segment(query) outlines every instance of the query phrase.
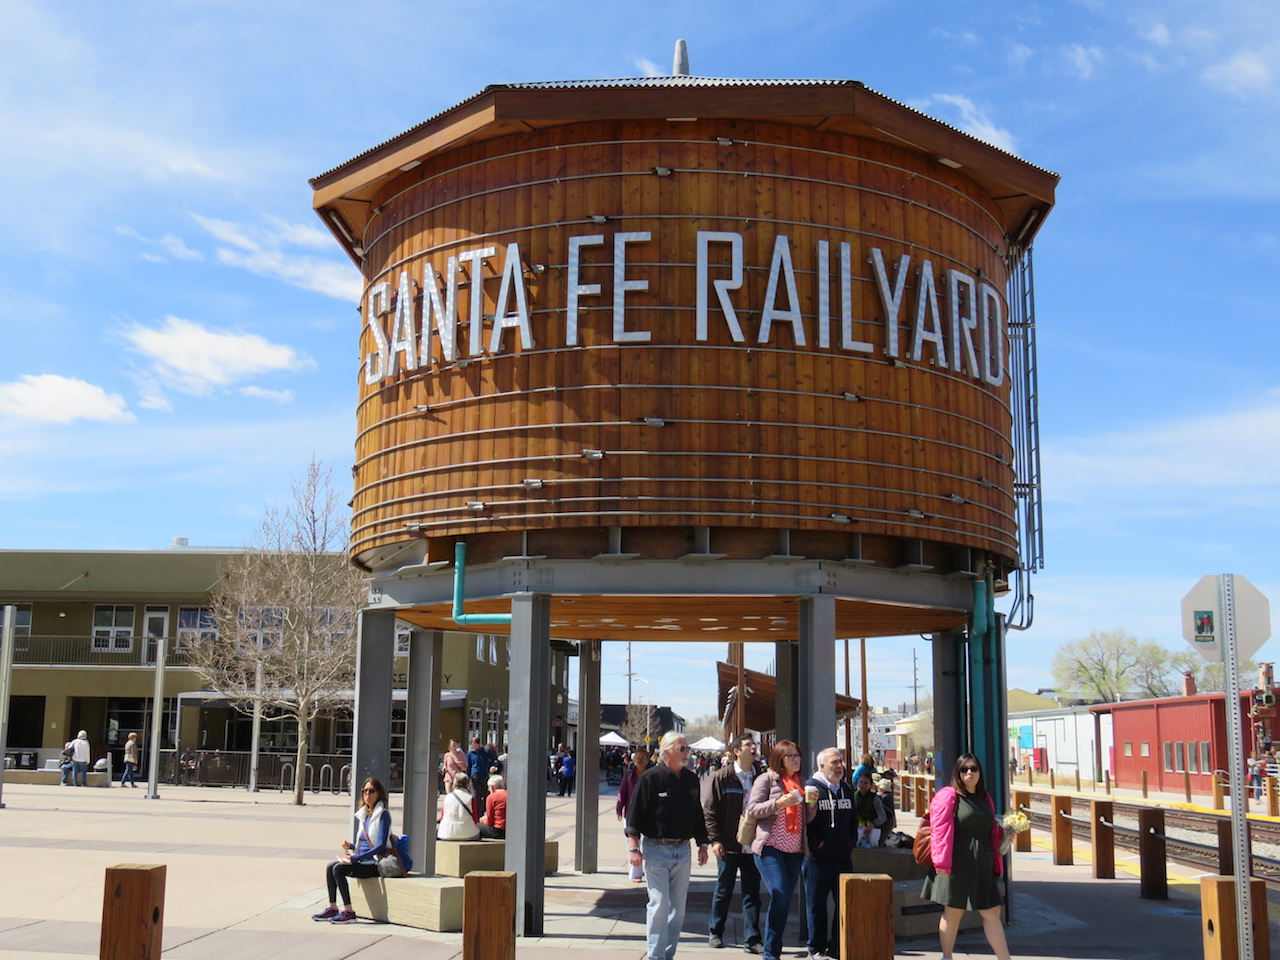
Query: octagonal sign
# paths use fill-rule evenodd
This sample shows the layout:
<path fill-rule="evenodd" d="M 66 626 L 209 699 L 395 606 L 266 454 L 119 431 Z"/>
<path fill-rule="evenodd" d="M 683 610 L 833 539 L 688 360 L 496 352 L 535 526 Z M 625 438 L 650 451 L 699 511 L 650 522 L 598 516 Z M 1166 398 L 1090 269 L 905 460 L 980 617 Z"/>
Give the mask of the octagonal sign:
<path fill-rule="evenodd" d="M 1222 662 L 1222 656 L 1226 611 L 1220 608 L 1220 581 L 1227 576 L 1232 577 L 1236 656 L 1238 662 L 1252 657 L 1271 635 L 1269 600 L 1241 575 L 1205 575 L 1181 601 L 1181 616 L 1183 636 L 1209 662 Z"/>

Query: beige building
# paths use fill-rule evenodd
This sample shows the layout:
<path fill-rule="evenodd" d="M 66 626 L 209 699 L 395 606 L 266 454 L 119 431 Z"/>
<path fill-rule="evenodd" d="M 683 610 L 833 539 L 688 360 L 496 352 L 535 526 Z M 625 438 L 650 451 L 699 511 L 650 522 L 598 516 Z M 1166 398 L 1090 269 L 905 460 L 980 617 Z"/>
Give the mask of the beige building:
<path fill-rule="evenodd" d="M 14 605 L 15 648 L 7 752 L 12 764 L 38 767 L 59 756 L 63 744 L 81 729 L 87 730 L 95 760 L 111 754 L 113 769 L 120 770 L 123 744 L 130 732 L 138 732 L 148 752 L 159 644 L 165 644 L 164 713 L 161 729 L 161 779 L 175 776 L 174 759 L 187 755 L 203 783 L 246 783 L 253 720 L 210 692 L 185 660 L 185 640 L 215 630 L 208 604 L 232 549 L 196 548 L 177 540 L 171 548 L 133 551 L 0 550 L 0 623 L 7 605 Z M 475 735 L 504 751 L 508 732 L 509 643 L 505 636 L 446 633 L 441 671 L 441 752 L 450 737 L 465 742 Z M 352 747 L 352 711 L 347 707 L 316 720 L 312 733 L 313 777 L 319 787 L 323 766 L 331 766 L 323 785 L 330 786 L 349 761 Z M 296 733 L 289 721 L 267 719 L 262 726 L 262 786 L 274 785 L 296 750 Z M 554 644 L 551 694 L 553 726 L 547 732 L 548 745 L 563 737 L 569 718 L 568 681 L 570 644 Z M 399 628 L 393 715 L 393 769 L 402 769 L 404 742 L 404 688 L 407 675 L 408 625 Z"/>

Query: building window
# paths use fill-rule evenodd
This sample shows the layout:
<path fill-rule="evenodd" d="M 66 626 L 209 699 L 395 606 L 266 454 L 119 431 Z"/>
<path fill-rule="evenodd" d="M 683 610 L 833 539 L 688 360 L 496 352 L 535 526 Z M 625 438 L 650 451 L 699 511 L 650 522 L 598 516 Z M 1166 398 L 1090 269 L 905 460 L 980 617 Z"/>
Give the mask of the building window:
<path fill-rule="evenodd" d="M 488 635 L 488 662 L 493 665 L 498 665 L 498 639 L 497 635 Z"/>
<path fill-rule="evenodd" d="M 14 625 L 15 645 L 15 650 L 28 650 L 28 645 L 26 638 L 30 638 L 31 632 L 32 606 L 28 604 L 16 604 L 15 609 Z M 5 627 L 5 618 L 7 611 L 6 606 L 0 605 L 0 631 Z"/>
<path fill-rule="evenodd" d="M 411 631 L 411 628 L 406 624 L 397 621 L 395 629 L 395 657 L 405 657 L 409 655 Z"/>
<path fill-rule="evenodd" d="M 1140 756 L 1145 758 L 1150 757 L 1150 743 L 1146 741 L 1140 742 Z"/>
<path fill-rule="evenodd" d="M 197 641 L 216 641 L 218 636 L 216 620 L 211 609 L 203 607 L 180 607 L 178 614 L 177 650 L 184 650 L 189 643 Z"/>
<path fill-rule="evenodd" d="M 1200 759 L 1200 767 L 1202 771 L 1210 771 L 1212 768 L 1210 761 L 1210 742 L 1202 740 L 1199 744 Z"/>
<path fill-rule="evenodd" d="M 482 710 L 478 707 L 473 707 L 469 709 L 469 722 L 468 745 L 472 739 L 474 739 L 482 737 Z"/>
<path fill-rule="evenodd" d="M 92 633 L 92 650 L 96 652 L 131 652 L 133 647 L 133 629 L 134 609 L 133 605 L 95 605 Z"/>
<path fill-rule="evenodd" d="M 476 649 L 475 656 L 477 661 L 484 662 L 486 654 L 486 635 L 479 633 L 476 637 Z"/>
<path fill-rule="evenodd" d="M 491 743 L 497 748 L 502 742 L 502 730 L 500 725 L 501 711 L 495 709 L 487 710 L 488 735 L 486 743 Z"/>
<path fill-rule="evenodd" d="M 1186 772 L 1185 746 L 1183 742 L 1174 742 L 1175 760 L 1174 772 Z"/>
<path fill-rule="evenodd" d="M 1199 765 L 1197 745 L 1194 741 L 1186 743 L 1187 759 L 1187 768 L 1191 773 L 1210 772 L 1207 770 L 1202 770 Z"/>
<path fill-rule="evenodd" d="M 1173 748 L 1171 742 L 1163 742 L 1163 751 L 1164 771 L 1168 772 L 1172 772 L 1174 768 L 1173 763 Z"/>
<path fill-rule="evenodd" d="M 241 612 L 241 618 L 254 643 L 264 649 L 270 649 L 283 644 L 283 630 L 285 618 L 285 609 L 281 607 L 246 607 Z"/>
<path fill-rule="evenodd" d="M 1132 757 L 1133 753 L 1132 742 L 1130 741 L 1124 741 L 1123 754 L 1126 757 Z"/>

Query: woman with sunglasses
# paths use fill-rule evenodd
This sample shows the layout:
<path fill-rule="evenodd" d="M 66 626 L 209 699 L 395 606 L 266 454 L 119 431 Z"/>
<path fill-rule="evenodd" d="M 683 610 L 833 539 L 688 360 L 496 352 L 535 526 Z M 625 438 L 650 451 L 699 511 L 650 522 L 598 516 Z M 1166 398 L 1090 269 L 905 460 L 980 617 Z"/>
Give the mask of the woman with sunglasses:
<path fill-rule="evenodd" d="M 342 924 L 356 921 L 356 915 L 352 909 L 348 878 L 366 879 L 378 876 L 377 858 L 390 851 L 391 823 L 388 794 L 381 781 L 375 777 L 370 777 L 364 782 L 361 792 L 362 805 L 355 813 L 355 845 L 345 839 L 342 844 L 343 854 L 339 860 L 329 863 L 325 873 L 329 902 L 325 910 L 313 916 L 313 920 Z M 337 908 L 340 893 L 342 909 Z"/>
<path fill-rule="evenodd" d="M 1001 917 L 1001 897 L 997 882 L 1003 871 L 1003 859 L 998 853 L 1004 832 L 996 817 L 995 805 L 985 786 L 981 765 L 974 755 L 965 752 L 955 762 L 950 785 L 938 791 L 929 807 L 932 871 L 925 880 L 921 896 L 944 907 L 939 927 L 943 960 L 950 960 L 964 910 L 977 910 L 982 920 L 985 935 L 998 960 L 1010 960 Z"/>
<path fill-rule="evenodd" d="M 784 931 L 793 894 L 801 873 L 801 867 L 808 854 L 807 823 L 814 818 L 817 808 L 816 803 L 805 803 L 806 795 L 801 774 L 802 756 L 796 744 L 788 739 L 777 743 L 771 752 L 766 773 L 754 779 L 746 811 L 757 820 L 755 840 L 751 845 L 761 877 L 770 895 L 764 935 L 763 954 L 767 960 L 778 960 L 782 955 Z"/>

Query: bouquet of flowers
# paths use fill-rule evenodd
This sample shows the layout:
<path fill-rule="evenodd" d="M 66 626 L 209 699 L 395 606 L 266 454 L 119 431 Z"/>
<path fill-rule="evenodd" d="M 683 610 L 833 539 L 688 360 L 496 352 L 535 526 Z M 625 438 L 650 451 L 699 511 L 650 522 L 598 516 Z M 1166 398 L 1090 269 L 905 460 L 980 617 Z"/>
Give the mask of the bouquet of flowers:
<path fill-rule="evenodd" d="M 1001 856 L 1008 852 L 1016 834 L 1030 829 L 1030 822 L 1028 817 L 1020 811 L 1015 810 L 1007 813 L 1003 819 L 1003 825 L 1005 829 L 1005 835 L 999 851 Z"/>

